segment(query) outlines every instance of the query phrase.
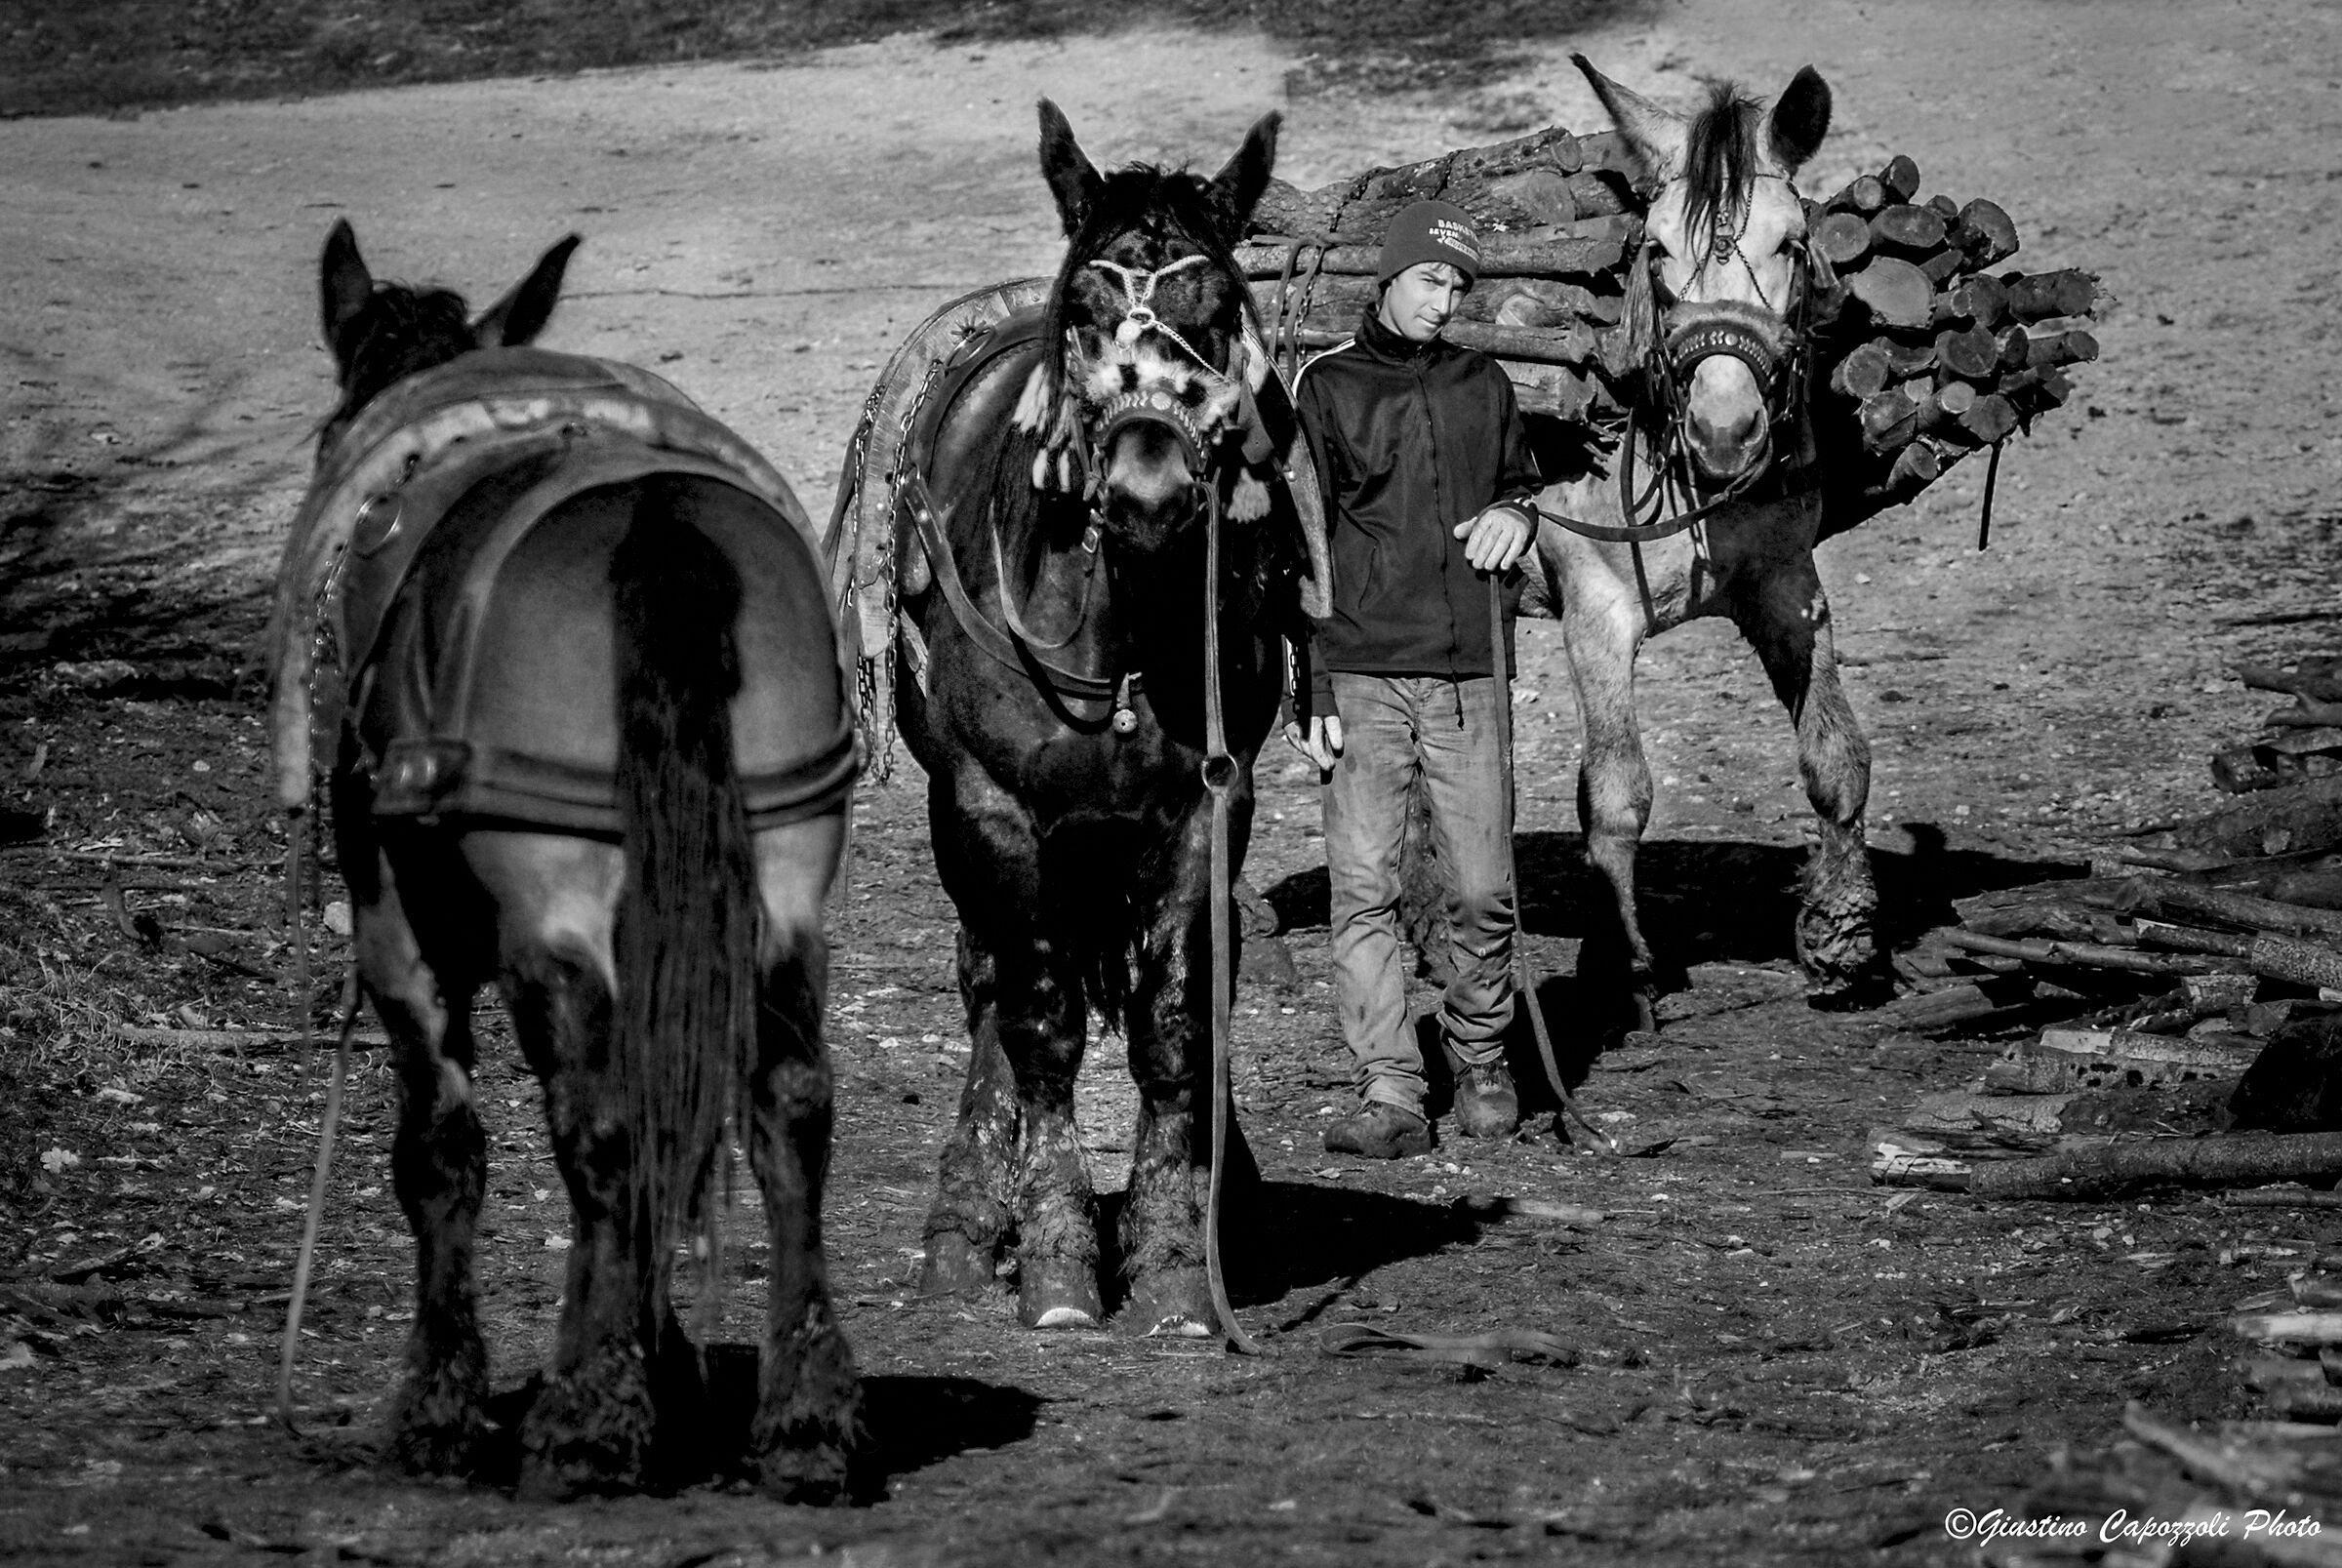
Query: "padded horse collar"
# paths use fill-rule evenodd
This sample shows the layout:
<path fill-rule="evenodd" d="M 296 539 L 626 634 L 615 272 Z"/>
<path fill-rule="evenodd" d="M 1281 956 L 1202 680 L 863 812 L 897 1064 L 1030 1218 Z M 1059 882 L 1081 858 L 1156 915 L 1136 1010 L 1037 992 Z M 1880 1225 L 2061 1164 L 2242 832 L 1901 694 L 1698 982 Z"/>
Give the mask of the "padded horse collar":
<path fill-rule="evenodd" d="M 960 576 L 946 527 L 949 508 L 939 508 L 926 478 L 943 422 L 969 383 L 1002 356 L 1031 349 L 1044 341 L 1045 319 L 1038 309 L 1019 310 L 984 335 L 971 339 L 954 358 L 913 428 L 900 478 L 901 501 L 930 564 L 935 582 L 961 629 L 980 650 L 1002 666 L 1025 673 L 1068 701 L 1128 703 L 1135 680 L 1128 676 L 1102 676 L 1068 668 L 1047 658 L 1035 640 L 1006 630 L 978 608 Z"/>

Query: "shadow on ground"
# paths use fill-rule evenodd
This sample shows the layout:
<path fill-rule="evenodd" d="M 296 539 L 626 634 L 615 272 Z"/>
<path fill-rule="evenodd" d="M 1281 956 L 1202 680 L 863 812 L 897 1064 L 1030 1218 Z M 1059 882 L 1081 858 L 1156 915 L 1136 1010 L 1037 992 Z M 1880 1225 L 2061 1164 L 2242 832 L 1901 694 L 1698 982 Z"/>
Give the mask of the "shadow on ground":
<path fill-rule="evenodd" d="M 1651 840 L 1642 844 L 1636 863 L 1640 910 L 1646 936 L 1663 963 L 1680 968 L 1707 962 L 1761 963 L 1793 958 L 1792 932 L 1807 852 L 1801 847 L 1735 841 Z M 2082 872 L 2081 866 L 1951 847 L 1933 824 L 1906 824 L 1916 847 L 1908 853 L 1874 848 L 1870 855 L 1879 897 L 1878 938 L 1891 951 L 1954 917 L 1953 901 L 1988 891 Z M 1582 834 L 1547 831 L 1521 834 L 1516 843 L 1525 928 L 1533 935 L 1602 942 L 1614 940 L 1616 926 L 1608 884 L 1586 858 Z M 1324 928 L 1329 920 L 1328 883 L 1322 865 L 1288 876 L 1263 891 L 1283 931 Z"/>
<path fill-rule="evenodd" d="M 1795 962 L 1793 936 L 1806 856 L 1804 847 L 1736 841 L 1653 840 L 1642 844 L 1636 864 L 1639 913 L 1661 976 L 1681 978 L 1691 966 L 1704 963 L 1775 964 Z M 1517 845 L 1525 928 L 1533 935 L 1580 943 L 1575 974 L 1541 976 L 1537 991 L 1547 1018 L 1556 1023 L 1555 1055 L 1565 1083 L 1581 1082 L 1596 1057 L 1635 1024 L 1623 985 L 1624 953 L 1608 883 L 1586 858 L 1582 834 L 1547 831 L 1520 835 Z M 1929 929 L 1956 921 L 1954 902 L 1988 891 L 2084 872 L 2080 865 L 1952 847 L 1934 824 L 1905 824 L 1914 846 L 1908 853 L 1873 848 L 1871 859 L 1879 898 L 1877 934 L 1882 951 L 1906 948 Z M 1282 932 L 1327 927 L 1329 915 L 1326 870 L 1320 865 L 1288 876 L 1262 892 Z M 1555 1109 L 1526 1019 L 1516 1016 L 1505 1050 L 1527 1113 Z M 1446 1074 L 1433 1019 L 1418 1021 L 1435 1114 L 1445 1104 Z M 1402 923 L 1411 931 L 1423 917 L 1411 912 Z"/>
<path fill-rule="evenodd" d="M 1474 1241 L 1478 1224 L 1460 1210 L 1383 1193 L 1311 1183 L 1266 1181 L 1250 1194 L 1240 1212 L 1244 1222 L 1231 1265 L 1230 1294 L 1236 1307 L 1271 1305 L 1296 1292 L 1331 1284 L 1346 1287 L 1382 1266 Z"/>
<path fill-rule="evenodd" d="M 868 1497 L 880 1494 L 885 1478 L 914 1472 L 962 1453 L 1002 1448 L 1031 1436 L 1044 1399 L 1021 1387 L 959 1376 L 867 1375 L 862 1378 L 863 1420 L 868 1445 L 857 1460 L 856 1493 Z M 658 1439 L 667 1450 L 665 1472 L 653 1490 L 675 1490 L 711 1479 L 740 1480 L 749 1475 L 750 1435 L 758 1390 L 758 1351 L 754 1346 L 722 1342 L 707 1347 L 705 1358 L 707 1395 L 689 1428 Z M 540 1386 L 535 1378 L 494 1396 L 488 1408 L 499 1437 L 483 1457 L 476 1479 L 485 1484 L 507 1488 L 517 1479 L 520 1466 L 518 1431 Z"/>

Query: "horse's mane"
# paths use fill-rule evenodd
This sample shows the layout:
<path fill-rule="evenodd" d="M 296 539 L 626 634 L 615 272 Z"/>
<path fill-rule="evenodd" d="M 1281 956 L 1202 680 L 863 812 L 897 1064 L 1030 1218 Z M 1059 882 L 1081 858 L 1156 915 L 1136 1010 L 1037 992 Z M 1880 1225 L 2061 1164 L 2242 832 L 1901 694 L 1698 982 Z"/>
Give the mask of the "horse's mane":
<path fill-rule="evenodd" d="M 1708 245 L 1717 223 L 1726 218 L 1739 194 L 1757 174 L 1760 105 L 1734 82 L 1712 83 L 1708 101 L 1689 122 L 1684 157 L 1686 244 L 1697 247 Z"/>
<path fill-rule="evenodd" d="M 381 280 L 363 306 L 342 326 L 332 346 L 337 362 L 351 368 L 341 403 L 326 417 L 325 429 L 346 422 L 373 399 L 406 377 L 446 362 L 475 345 L 465 299 L 446 289 L 423 289 Z"/>

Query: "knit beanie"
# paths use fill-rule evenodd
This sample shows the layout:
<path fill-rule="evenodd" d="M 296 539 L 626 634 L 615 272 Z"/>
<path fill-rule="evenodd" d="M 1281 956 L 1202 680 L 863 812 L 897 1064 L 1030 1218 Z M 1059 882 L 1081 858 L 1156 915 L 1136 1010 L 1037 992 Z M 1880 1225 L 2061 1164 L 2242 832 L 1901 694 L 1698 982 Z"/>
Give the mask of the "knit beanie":
<path fill-rule="evenodd" d="M 1454 265 L 1463 273 L 1467 288 L 1476 281 L 1481 261 L 1481 245 L 1468 214 L 1448 202 L 1425 200 L 1408 205 L 1393 218 L 1387 230 L 1377 268 L 1378 287 L 1386 285 L 1407 267 L 1426 261 L 1442 261 Z"/>

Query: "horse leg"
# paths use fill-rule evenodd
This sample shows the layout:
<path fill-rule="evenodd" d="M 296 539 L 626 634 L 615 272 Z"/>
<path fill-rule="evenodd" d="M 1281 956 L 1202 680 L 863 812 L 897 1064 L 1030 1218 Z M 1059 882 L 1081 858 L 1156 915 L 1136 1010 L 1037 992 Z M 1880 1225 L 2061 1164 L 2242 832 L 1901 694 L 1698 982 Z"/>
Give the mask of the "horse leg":
<path fill-rule="evenodd" d="M 787 1502 L 826 1502 L 841 1491 L 860 1433 L 859 1380 L 830 1300 L 822 1235 L 822 1207 L 832 1123 L 832 1074 L 821 1028 L 828 980 L 828 951 L 820 903 L 837 864 L 844 832 L 842 817 L 824 817 L 761 833 L 756 842 L 758 877 L 765 914 L 755 1057 L 749 1080 L 749 1157 L 765 1207 L 771 1252 L 767 1313 L 757 1407 L 749 1440 L 765 1490 Z"/>
<path fill-rule="evenodd" d="M 1208 1181 L 1213 1118 L 1221 1109 L 1211 1096 L 1210 813 L 1201 808 L 1190 817 L 1169 886 L 1139 935 L 1134 989 L 1125 1010 L 1128 1062 L 1140 1094 L 1130 1178 L 1120 1222 L 1124 1272 L 1131 1290 L 1118 1321 L 1132 1333 L 1207 1337 L 1216 1318 L 1207 1280 L 1202 1179 Z M 1232 1173 L 1247 1169 L 1249 1158 L 1232 1119 L 1227 1145 Z M 1241 854 L 1242 825 L 1232 823 L 1232 854 Z"/>
<path fill-rule="evenodd" d="M 1819 836 L 1807 865 L 1795 934 L 1796 953 L 1809 980 L 1809 1001 L 1816 1006 L 1864 1005 L 1888 979 L 1873 931 L 1878 902 L 1867 850 L 1863 818 L 1870 780 L 1870 749 L 1837 677 L 1828 601 L 1810 555 L 1794 568 L 1769 575 L 1737 619 L 1797 728 L 1801 779 L 1818 820 Z"/>
<path fill-rule="evenodd" d="M 1022 1133 L 1015 1175 L 1020 1317 L 1027 1327 L 1090 1327 L 1104 1318 L 1092 1190 L 1073 1117 L 1073 1090 L 1086 1041 L 1085 991 L 1070 944 L 1038 934 L 1023 952 L 1000 952 L 1000 1043 L 1015 1078 Z"/>
<path fill-rule="evenodd" d="M 940 1160 L 938 1191 L 924 1227 L 926 1253 L 920 1285 L 921 1294 L 933 1295 L 991 1285 L 1001 1253 L 1013 1229 L 1012 1173 L 1021 1120 L 1014 1082 L 999 1038 L 997 964 L 973 929 L 963 922 L 957 938 L 957 973 L 972 1049 L 955 1126 Z"/>
<path fill-rule="evenodd" d="M 521 1427 L 523 1491 L 545 1498 L 639 1486 L 651 1456 L 656 1420 L 651 1365 L 666 1324 L 666 1303 L 647 1300 L 643 1273 L 654 1264 L 645 1227 L 628 1200 L 629 1118 L 607 1066 L 615 1024 L 614 917 L 626 861 L 617 846 L 564 835 L 477 831 L 466 837 L 466 859 L 497 906 L 505 995 L 523 1055 L 543 1082 L 553 1151 L 571 1200 L 572 1230 L 563 1302 L 552 1353 Z"/>
<path fill-rule="evenodd" d="M 1589 858 L 1611 884 L 1628 960 L 1628 983 L 1639 1029 L 1655 1027 L 1656 965 L 1639 924 L 1635 893 L 1635 855 L 1653 801 L 1652 780 L 1640 740 L 1634 697 L 1635 663 L 1643 633 L 1642 616 L 1632 600 L 1622 595 L 1603 602 L 1571 604 L 1563 622 L 1564 639 L 1580 711 L 1584 749 L 1579 778 L 1578 810 Z"/>
<path fill-rule="evenodd" d="M 940 1164 L 938 1199 L 928 1221 L 927 1278 L 949 1289 L 954 1276 L 966 1284 L 1005 1232 L 991 1206 L 995 1176 L 1003 1173 L 1019 1242 L 1020 1317 L 1030 1327 L 1094 1324 L 1103 1313 L 1097 1279 L 1098 1250 L 1088 1177 L 1074 1130 L 1071 1094 L 1087 1032 L 1079 942 L 1047 927 L 1035 912 L 1058 909 L 1063 901 L 1045 884 L 1039 839 L 1023 805 L 987 779 L 974 776 L 931 782 L 931 820 L 939 872 L 962 916 L 962 983 L 974 1046 L 960 1123 Z M 1002 1065 L 1013 1083 L 1013 1113 L 1002 1094 Z"/>
<path fill-rule="evenodd" d="M 471 1096 L 474 1056 L 466 986 L 446 986 L 425 959 L 387 855 L 371 838 L 370 825 L 343 828 L 342 865 L 350 869 L 356 962 L 370 999 L 392 1043 L 401 1103 L 391 1158 L 394 1189 L 417 1242 L 416 1309 L 407 1344 L 404 1374 L 388 1420 L 389 1451 L 401 1467 L 423 1473 L 460 1472 L 471 1467 L 490 1429 L 481 1408 L 488 1391 L 488 1358 L 478 1325 L 473 1258 L 476 1222 L 485 1187 L 486 1143 Z"/>

